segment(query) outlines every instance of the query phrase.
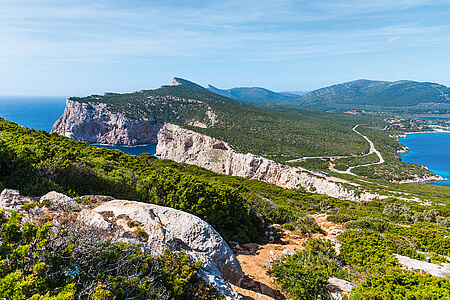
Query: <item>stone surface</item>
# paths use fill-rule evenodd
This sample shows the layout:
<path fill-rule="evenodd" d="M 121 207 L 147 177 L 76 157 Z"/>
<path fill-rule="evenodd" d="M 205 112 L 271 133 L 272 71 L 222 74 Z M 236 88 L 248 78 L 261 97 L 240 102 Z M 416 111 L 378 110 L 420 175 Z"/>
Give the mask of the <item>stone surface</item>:
<path fill-rule="evenodd" d="M 77 220 L 83 223 L 88 226 L 95 227 L 100 229 L 107 230 L 111 228 L 111 224 L 104 219 L 102 215 L 96 212 L 89 209 L 84 209 L 77 215 Z"/>
<path fill-rule="evenodd" d="M 411 270 L 419 270 L 437 277 L 445 277 L 450 275 L 450 269 L 431 263 L 421 261 L 404 256 L 396 254 L 394 254 L 394 255 L 398 261 L 402 266 L 402 269 Z"/>
<path fill-rule="evenodd" d="M 0 197 L 0 208 L 5 209 L 9 209 L 20 210 L 22 205 L 26 203 L 26 201 L 20 196 L 20 192 L 17 190 L 9 189 L 5 189 L 1 192 Z"/>
<path fill-rule="evenodd" d="M 41 197 L 40 200 L 41 204 L 44 200 L 48 200 L 52 202 L 51 203 L 50 208 L 55 209 L 60 209 L 68 211 L 75 210 L 80 210 L 81 206 L 74 200 L 70 197 L 58 192 L 52 191 Z"/>
<path fill-rule="evenodd" d="M 283 165 L 262 157 L 259 157 L 249 153 L 245 154 L 237 153 L 226 143 L 208 136 L 185 129 L 177 125 L 171 124 L 165 124 L 158 133 L 158 141 L 156 150 L 156 154 L 162 158 L 169 159 L 176 161 L 200 166 L 220 174 L 243 177 L 250 179 L 255 179 L 267 182 L 286 188 L 301 188 L 334 197 L 356 201 L 366 201 L 374 199 L 378 197 L 378 195 L 367 193 L 358 194 L 351 190 L 345 188 L 340 184 L 315 176 L 300 169 Z"/>
<path fill-rule="evenodd" d="M 209 224 L 197 217 L 187 213 L 170 208 L 149 204 L 131 201 L 119 200 L 113 200 L 96 207 L 93 211 L 99 213 L 112 212 L 116 218 L 121 216 L 125 216 L 137 224 L 149 235 L 148 246 L 154 251 L 161 253 L 166 249 L 181 249 L 193 257 L 202 260 L 206 268 L 210 269 L 208 273 L 212 274 L 215 267 L 224 278 L 232 283 L 239 285 L 243 277 L 243 273 L 240 264 L 229 247 L 219 234 Z"/>
<path fill-rule="evenodd" d="M 183 251 L 196 261 L 200 260 L 204 263 L 199 275 L 213 285 L 228 300 L 237 300 L 242 299 L 240 295 L 234 291 L 228 282 L 223 279 L 239 285 L 243 277 L 242 269 L 238 261 L 224 240 L 210 225 L 199 218 L 190 214 L 173 209 L 144 203 L 122 200 L 116 200 L 110 197 L 98 196 L 90 196 L 82 197 L 91 203 L 107 201 L 94 209 L 79 204 L 70 197 L 56 192 L 50 192 L 40 198 L 41 202 L 47 199 L 51 201 L 50 209 L 42 210 L 36 207 L 27 211 L 20 210 L 24 215 L 22 221 L 38 222 L 41 216 L 46 213 L 52 216 L 52 222 L 54 226 L 59 226 L 62 222 L 59 217 L 76 222 L 71 225 L 76 227 L 81 224 L 109 231 L 115 241 L 137 244 L 141 244 L 143 250 L 155 254 L 161 254 L 166 249 Z M 19 191 L 4 189 L 0 195 L 0 205 L 7 204 L 6 210 L 19 210 L 12 203 L 19 203 L 23 204 L 34 201 L 27 197 L 20 196 Z M 148 242 L 142 244 L 143 240 L 134 234 L 138 230 L 144 230 L 148 235 Z"/>
<path fill-rule="evenodd" d="M 121 113 L 113 113 L 109 111 L 106 103 L 81 103 L 67 99 L 64 113 L 55 123 L 52 128 L 51 132 L 56 132 L 64 136 L 91 143 L 96 143 L 118 145 L 126 145 L 155 144 L 157 140 L 157 134 L 163 124 L 155 121 L 152 117 L 136 121 L 131 121 Z"/>

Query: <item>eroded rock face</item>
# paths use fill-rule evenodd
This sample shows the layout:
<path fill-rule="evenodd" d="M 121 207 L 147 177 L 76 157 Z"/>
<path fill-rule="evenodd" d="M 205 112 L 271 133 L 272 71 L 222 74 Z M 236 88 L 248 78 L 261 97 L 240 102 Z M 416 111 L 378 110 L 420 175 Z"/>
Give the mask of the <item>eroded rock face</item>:
<path fill-rule="evenodd" d="M 152 118 L 135 121 L 130 120 L 120 113 L 113 113 L 108 110 L 106 103 L 81 103 L 67 99 L 64 113 L 55 123 L 52 128 L 51 132 L 56 132 L 64 136 L 91 143 L 96 143 L 118 145 L 156 144 L 157 140 L 157 134 L 163 124 L 156 121 Z"/>
<path fill-rule="evenodd" d="M 225 279 L 235 284 L 239 284 L 244 276 L 240 265 L 233 253 L 221 236 L 216 232 L 214 228 L 204 221 L 197 217 L 188 213 L 165 207 L 132 201 L 119 200 L 115 200 L 104 203 L 92 210 L 97 213 L 108 212 L 112 212 L 115 217 L 125 215 L 141 227 L 149 236 L 148 241 L 149 248 L 159 253 L 163 253 L 165 249 L 175 250 L 182 249 L 189 254 L 203 261 L 207 266 L 211 262 L 215 265 Z"/>
<path fill-rule="evenodd" d="M 26 203 L 26 200 L 22 197 L 20 196 L 20 192 L 17 190 L 9 189 L 5 189 L 1 192 L 0 197 L 0 208 L 3 209 L 17 210 L 21 210 L 21 206 Z"/>
<path fill-rule="evenodd" d="M 353 190 L 349 190 L 336 183 L 314 176 L 297 168 L 285 166 L 265 158 L 256 156 L 250 153 L 244 154 L 234 152 L 228 144 L 224 142 L 199 133 L 194 132 L 173 124 L 165 124 L 158 134 L 158 141 L 156 150 L 156 154 L 162 158 L 195 165 L 208 169 L 217 173 L 234 176 L 240 176 L 249 179 L 256 179 L 277 185 L 286 188 L 301 188 L 334 197 L 357 201 L 364 200 L 372 200 L 378 196 L 368 193 L 356 194 Z"/>

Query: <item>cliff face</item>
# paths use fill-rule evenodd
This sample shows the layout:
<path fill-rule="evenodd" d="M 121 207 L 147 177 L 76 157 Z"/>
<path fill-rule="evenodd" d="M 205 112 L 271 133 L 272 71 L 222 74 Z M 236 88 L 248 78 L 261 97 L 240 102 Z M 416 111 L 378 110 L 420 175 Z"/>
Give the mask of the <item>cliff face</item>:
<path fill-rule="evenodd" d="M 239 176 L 250 179 L 256 179 L 271 183 L 286 188 L 301 188 L 334 197 L 357 201 L 374 199 L 378 196 L 368 193 L 356 194 L 353 190 L 348 190 L 339 184 L 322 178 L 317 177 L 301 169 L 282 165 L 268 159 L 250 154 L 242 154 L 234 152 L 228 144 L 222 141 L 188 130 L 176 125 L 170 124 L 165 124 L 158 133 L 158 141 L 156 150 L 156 154 L 162 158 L 196 165 L 208 169 L 217 173 L 234 176 Z"/>
<path fill-rule="evenodd" d="M 123 115 L 119 113 L 113 113 L 108 110 L 106 103 L 81 103 L 67 99 L 64 113 L 54 124 L 51 132 L 56 132 L 65 136 L 90 143 L 95 143 L 119 145 L 155 144 L 157 141 L 157 134 L 163 124 L 158 122 L 151 118 L 137 121 L 130 121 Z"/>

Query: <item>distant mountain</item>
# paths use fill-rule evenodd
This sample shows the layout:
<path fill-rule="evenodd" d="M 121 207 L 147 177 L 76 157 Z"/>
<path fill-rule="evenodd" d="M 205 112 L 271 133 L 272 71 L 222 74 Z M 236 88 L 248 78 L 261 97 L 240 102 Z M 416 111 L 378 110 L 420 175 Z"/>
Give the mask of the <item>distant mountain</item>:
<path fill-rule="evenodd" d="M 282 93 L 280 94 L 287 95 L 295 95 L 302 96 L 310 92 L 311 91 L 284 91 L 279 93 Z"/>
<path fill-rule="evenodd" d="M 363 110 L 367 112 L 387 112 L 399 114 L 405 113 L 410 114 L 446 114 L 450 113 L 450 89 L 446 86 L 435 83 L 426 82 L 404 81 L 389 82 L 385 81 L 358 80 L 323 88 L 313 91 L 297 99 L 282 101 L 277 104 L 281 105 L 296 108 L 311 110 L 343 112 L 351 110 Z"/>
<path fill-rule="evenodd" d="M 256 87 L 239 87 L 226 90 L 219 89 L 211 85 L 208 85 L 208 90 L 223 96 L 238 100 L 249 102 L 266 103 L 264 102 L 274 103 L 278 103 L 284 101 L 289 101 L 298 98 L 298 95 L 294 94 L 286 93 L 280 93 L 274 92 L 264 88 Z"/>

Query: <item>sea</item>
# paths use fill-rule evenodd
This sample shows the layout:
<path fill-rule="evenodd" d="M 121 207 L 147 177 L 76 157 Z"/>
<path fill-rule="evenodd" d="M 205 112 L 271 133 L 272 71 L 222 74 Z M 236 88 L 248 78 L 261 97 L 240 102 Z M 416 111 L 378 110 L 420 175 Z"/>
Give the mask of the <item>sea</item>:
<path fill-rule="evenodd" d="M 405 138 L 400 138 L 399 141 L 409 148 L 409 153 L 401 154 L 402 160 L 405 162 L 419 164 L 427 166 L 430 170 L 436 174 L 448 179 L 447 181 L 429 182 L 432 184 L 450 186 L 450 133 L 444 132 L 440 132 L 436 133 L 420 133 L 410 134 Z"/>
<path fill-rule="evenodd" d="M 67 97 L 63 96 L 0 96 L 0 116 L 6 120 L 14 122 L 22 126 L 39 130 L 50 132 L 53 125 L 58 118 L 63 114 Z M 145 152 L 156 154 L 156 144 L 133 146 L 117 146 L 94 144 L 94 146 L 112 149 L 118 149 L 128 154 L 138 155 Z"/>

